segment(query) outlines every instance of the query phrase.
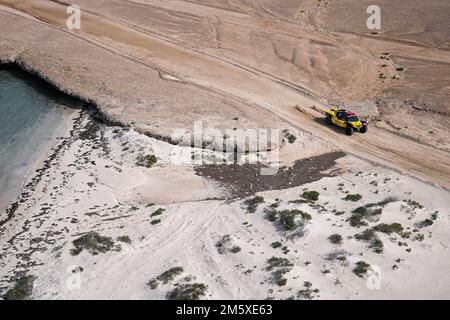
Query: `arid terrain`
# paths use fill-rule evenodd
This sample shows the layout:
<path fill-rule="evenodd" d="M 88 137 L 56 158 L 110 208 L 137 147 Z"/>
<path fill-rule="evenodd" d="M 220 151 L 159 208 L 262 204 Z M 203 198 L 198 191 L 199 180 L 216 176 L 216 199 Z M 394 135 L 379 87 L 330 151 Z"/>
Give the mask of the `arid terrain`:
<path fill-rule="evenodd" d="M 188 286 L 196 287 L 201 298 L 216 299 L 449 298 L 450 149 L 450 4 L 446 1 L 377 1 L 382 10 L 382 30 L 369 30 L 366 25 L 370 1 L 278 0 L 94 0 L 0 0 L 0 62 L 18 65 L 95 109 L 75 110 L 66 132 L 48 153 L 48 159 L 27 176 L 22 195 L 0 218 L 0 294 L 12 288 L 25 274 L 33 278 L 32 299 L 96 298 L 155 299 L 174 298 Z M 277 129 L 285 134 L 274 144 L 251 150 L 270 155 L 276 147 L 280 154 L 279 171 L 273 176 L 260 175 L 261 164 L 204 165 L 181 160 L 194 160 L 197 153 L 209 158 L 221 157 L 217 153 L 179 139 L 173 132 L 192 133 L 198 120 L 206 130 Z M 322 112 L 332 104 L 352 110 L 369 121 L 369 133 L 347 137 L 342 130 L 324 125 Z M 66 25 L 68 4 L 81 6 L 81 29 L 69 30 Z M 213 142 L 216 135 L 204 133 L 203 142 Z"/>

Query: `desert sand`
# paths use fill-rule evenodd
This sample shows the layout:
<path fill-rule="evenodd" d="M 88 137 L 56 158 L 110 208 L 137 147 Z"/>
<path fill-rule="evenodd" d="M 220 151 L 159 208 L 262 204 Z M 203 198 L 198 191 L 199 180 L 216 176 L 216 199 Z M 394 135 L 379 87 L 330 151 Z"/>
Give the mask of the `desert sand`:
<path fill-rule="evenodd" d="M 7 284 L 9 276 L 26 270 L 35 276 L 33 299 L 164 299 L 175 283 L 205 283 L 208 287 L 206 299 L 301 299 L 312 298 L 329 299 L 448 298 L 448 218 L 449 192 L 379 166 L 374 166 L 350 156 L 342 156 L 316 181 L 281 190 L 270 190 L 256 193 L 265 199 L 252 214 L 247 211 L 246 198 L 231 197 L 226 186 L 219 187 L 214 180 L 201 179 L 190 165 L 174 166 L 172 158 L 179 148 L 124 128 L 100 126 L 86 138 L 82 135 L 85 130 L 81 127 L 65 135 L 64 147 L 60 149 L 40 182 L 26 191 L 33 194 L 1 229 L 2 257 L 1 261 L 2 283 Z M 72 241 L 89 231 L 95 231 L 114 240 L 121 250 L 95 255 L 86 250 L 75 256 L 71 253 L 74 248 Z M 312 216 L 298 231 L 286 231 L 266 217 L 273 208 L 277 210 L 301 210 Z M 358 240 L 356 235 L 381 223 L 400 223 L 405 229 L 404 235 L 379 233 L 378 237 L 384 244 L 383 253 L 374 252 L 368 241 Z M 351 226 L 349 220 L 356 208 L 387 199 L 389 203 L 378 205 L 382 213 L 362 227 Z M 287 283 L 283 287 L 274 283 L 273 271 L 267 271 L 268 260 L 273 257 L 287 258 L 293 266 L 285 276 Z M 300 137 L 293 145 L 286 144 L 281 151 L 301 153 L 306 142 L 309 150 L 319 147 L 323 150 L 323 143 L 308 135 Z M 182 267 L 184 272 L 168 283 L 161 282 L 155 290 L 148 283 L 163 272 L 175 267 Z M 149 152 L 158 154 L 158 164 L 150 169 L 136 165 L 135 158 Z M 375 269 L 361 279 L 352 272 L 357 261 L 365 261 Z M 298 201 L 306 189 L 320 192 L 319 200 L 310 203 Z M 304 287 L 305 282 L 312 282 L 312 296 L 297 295 Z M 342 244 L 333 244 L 326 238 L 337 233 L 343 237 Z M 361 194 L 362 198 L 356 202 L 344 200 L 347 194 Z M 422 221 L 430 218 L 436 213 L 435 223 L 430 226 L 419 226 Z M 219 245 L 225 235 L 231 239 L 223 246 Z M 274 242 L 281 242 L 284 248 L 272 248 Z M 81 125 L 91 120 L 86 116 L 79 119 Z M 159 209 L 165 209 L 160 216 L 151 217 Z M 129 238 L 125 244 L 116 239 L 124 236 Z M 233 247 L 239 247 L 239 252 L 234 253 Z M 151 224 L 156 219 L 162 220 L 157 224 Z"/>
<path fill-rule="evenodd" d="M 23 273 L 35 276 L 32 299 L 165 299 L 177 284 L 201 283 L 207 286 L 202 299 L 352 299 L 449 298 L 449 221 L 450 155 L 449 124 L 450 72 L 449 29 L 443 27 L 450 13 L 450 6 L 444 1 L 400 3 L 382 0 L 383 26 L 376 34 L 365 28 L 367 1 L 240 1 L 72 0 L 82 8 L 81 30 L 66 29 L 67 3 L 59 1 L 0 1 L 0 62 L 13 63 L 55 85 L 58 89 L 96 107 L 97 113 L 79 112 L 63 137 L 49 152 L 41 170 L 29 176 L 22 195 L 0 222 L 0 290 L 7 291 Z M 191 132 L 199 119 L 206 128 L 228 129 L 271 128 L 286 130 L 297 138 L 292 144 L 284 140 L 278 143 L 282 171 L 275 175 L 273 184 L 252 175 L 253 166 L 207 167 L 176 163 L 175 156 L 190 147 L 173 138 L 174 130 Z M 340 130 L 323 125 L 323 111 L 333 103 L 353 110 L 370 121 L 370 133 L 348 137 Z M 75 240 L 92 231 L 113 240 L 115 246 L 105 253 L 93 254 L 86 249 L 74 255 Z M 296 210 L 295 230 L 287 230 L 276 216 Z M 183 268 L 168 281 L 154 279 L 174 266 Z M 159 160 L 150 168 L 139 165 L 139 159 L 152 153 Z M 402 231 L 381 231 L 383 224 L 400 224 Z M 316 201 L 301 196 L 307 190 L 321 193 Z M 248 211 L 248 201 L 261 196 L 254 213 Z M 359 277 L 354 271 L 361 260 L 369 264 Z M 270 268 L 271 257 L 278 257 L 286 265 Z M 369 216 L 354 224 L 361 206 Z M 339 243 L 328 240 L 333 233 L 341 236 Z M 361 195 L 354 201 L 344 200 L 349 195 Z M 214 158 L 214 151 L 198 149 Z"/>

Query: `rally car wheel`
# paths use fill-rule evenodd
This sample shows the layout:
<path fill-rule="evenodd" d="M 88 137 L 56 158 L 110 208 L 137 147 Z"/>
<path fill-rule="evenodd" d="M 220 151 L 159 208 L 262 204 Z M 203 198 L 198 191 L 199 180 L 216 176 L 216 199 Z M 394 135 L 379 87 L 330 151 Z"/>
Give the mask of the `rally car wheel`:
<path fill-rule="evenodd" d="M 351 136 L 352 135 L 354 130 L 352 126 L 349 125 L 347 126 L 345 131 L 348 136 Z"/>
<path fill-rule="evenodd" d="M 328 125 L 331 125 L 332 124 L 332 120 L 330 116 L 326 116 L 325 121 Z"/>
<path fill-rule="evenodd" d="M 368 128 L 367 124 L 365 124 L 361 127 L 360 132 L 363 133 L 367 133 L 368 132 Z"/>

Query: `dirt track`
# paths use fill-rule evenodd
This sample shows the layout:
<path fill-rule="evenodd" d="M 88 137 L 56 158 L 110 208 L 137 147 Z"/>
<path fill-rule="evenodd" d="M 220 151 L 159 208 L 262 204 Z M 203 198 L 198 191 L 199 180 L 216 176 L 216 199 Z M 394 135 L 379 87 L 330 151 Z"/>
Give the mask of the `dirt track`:
<path fill-rule="evenodd" d="M 422 179 L 432 181 L 450 189 L 450 154 L 372 126 L 366 135 L 357 134 L 349 139 L 340 131 L 326 127 L 318 120 L 321 116 L 320 110 L 326 107 L 321 101 L 320 87 L 307 83 L 300 85 L 289 76 L 283 79 L 279 74 L 271 73 L 269 68 L 261 68 L 236 60 L 237 56 L 230 57 L 222 56 L 212 51 L 189 45 L 172 37 L 166 37 L 135 25 L 126 23 L 122 20 L 108 13 L 96 12 L 95 6 L 83 10 L 82 30 L 71 33 L 75 36 L 99 45 L 106 50 L 115 52 L 144 63 L 157 70 L 169 73 L 186 82 L 241 101 L 246 104 L 256 105 L 269 111 L 284 121 L 304 131 L 308 131 L 321 138 L 334 144 L 346 152 L 371 161 L 392 167 Z M 22 12 L 56 28 L 63 29 L 67 16 L 65 6 L 55 1 L 32 1 L 0 0 L 1 4 Z M 446 52 L 433 49 L 420 49 L 409 44 L 397 43 L 393 50 L 417 58 L 431 57 L 435 61 L 450 63 L 450 55 Z M 244 13 L 226 11 L 230 19 L 237 19 L 236 23 L 247 19 L 238 16 Z M 351 42 L 370 42 L 370 46 L 381 42 L 370 38 L 351 39 Z M 201 10 L 213 15 L 220 9 L 201 6 Z M 272 30 L 279 28 L 278 22 L 267 27 Z M 140 3 L 155 5 L 155 1 L 140 1 Z M 191 10 L 195 4 L 186 4 L 186 10 Z"/>

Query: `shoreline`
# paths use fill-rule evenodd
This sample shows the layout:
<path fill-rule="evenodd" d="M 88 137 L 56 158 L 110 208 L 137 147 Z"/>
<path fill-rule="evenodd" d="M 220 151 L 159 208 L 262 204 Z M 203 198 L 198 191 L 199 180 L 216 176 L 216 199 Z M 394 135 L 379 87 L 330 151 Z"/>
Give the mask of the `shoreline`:
<path fill-rule="evenodd" d="M 47 143 L 48 148 L 41 148 L 42 152 L 40 157 L 29 166 L 27 172 L 23 177 L 20 192 L 7 206 L 5 210 L 6 217 L 0 219 L 0 230 L 6 231 L 3 227 L 5 225 L 12 219 L 16 218 L 15 213 L 18 211 L 23 210 L 23 206 L 30 200 L 34 202 L 39 200 L 41 196 L 36 188 L 40 183 L 44 175 L 47 171 L 52 169 L 54 159 L 58 157 L 64 147 L 69 143 L 72 137 L 72 133 L 78 123 L 83 120 L 85 110 L 81 108 L 78 110 L 74 110 L 65 120 L 60 123 L 60 129 L 59 134 L 55 133 L 52 140 Z M 45 191 L 42 195 L 48 194 Z"/>
<path fill-rule="evenodd" d="M 41 168 L 45 160 L 47 160 L 52 153 L 53 148 L 57 146 L 60 139 L 70 133 L 76 117 L 78 113 L 83 110 L 71 110 L 64 107 L 67 113 L 65 116 L 66 118 L 53 130 L 51 139 L 41 149 L 46 150 L 39 153 L 40 155 L 32 164 L 28 169 L 23 182 L 22 187 L 26 186 L 34 176 L 37 169 Z"/>
<path fill-rule="evenodd" d="M 3 216 L 14 204 L 14 203 L 18 201 L 28 185 L 36 175 L 37 170 L 41 168 L 46 160 L 51 156 L 53 150 L 59 143 L 59 138 L 66 135 L 69 130 L 72 123 L 77 112 L 75 109 L 68 114 L 64 116 L 68 117 L 62 121 L 57 127 L 52 130 L 51 138 L 40 146 L 38 151 L 33 154 L 33 159 L 27 167 L 20 184 L 19 191 L 4 197 L 3 203 L 0 203 L 0 211 L 2 214 L 0 221 L 3 221 Z"/>
<path fill-rule="evenodd" d="M 29 132 L 19 139 L 24 139 L 29 142 L 21 149 L 13 149 L 9 159 L 5 157 L 5 175 L 1 177 L 3 180 L 3 185 L 5 189 L 2 193 L 0 204 L 0 221 L 4 218 L 20 198 L 27 186 L 51 154 L 53 149 L 57 146 L 61 137 L 67 134 L 76 115 L 78 110 L 82 110 L 83 107 L 81 102 L 77 105 L 73 105 L 73 98 L 56 89 L 47 96 L 49 107 L 49 114 L 44 114 L 42 120 L 32 124 L 32 127 L 26 127 Z M 38 76 L 29 73 L 14 64 L 2 64 L 0 67 L 15 77 L 29 76 L 29 79 L 21 79 L 26 85 L 32 87 L 40 84 L 49 85 L 47 82 Z M 21 165 L 15 166 L 12 161 L 20 161 Z M 53 93 L 57 94 L 57 100 L 53 100 Z M 19 154 L 19 160 L 14 159 Z M 37 137 L 35 130 L 39 130 Z M 29 91 L 33 92 L 34 88 Z"/>

